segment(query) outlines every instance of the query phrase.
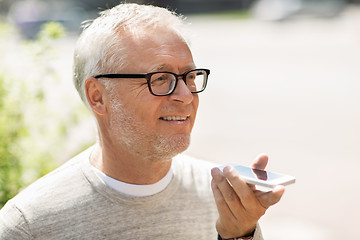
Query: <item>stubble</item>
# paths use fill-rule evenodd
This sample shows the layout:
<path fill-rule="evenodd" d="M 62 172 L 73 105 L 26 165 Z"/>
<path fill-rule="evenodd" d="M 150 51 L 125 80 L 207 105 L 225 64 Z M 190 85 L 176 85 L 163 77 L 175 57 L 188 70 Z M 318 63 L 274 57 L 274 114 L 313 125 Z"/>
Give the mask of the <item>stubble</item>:
<path fill-rule="evenodd" d="M 166 161 L 187 149 L 190 143 L 190 137 L 184 134 L 180 134 L 175 136 L 168 136 L 146 126 L 146 124 L 139 121 L 136 117 L 135 113 L 130 109 L 126 109 L 117 97 L 112 97 L 110 103 L 110 114 L 111 112 L 110 129 L 111 135 L 116 144 L 119 144 L 127 149 L 130 154 L 144 159 L 156 161 Z"/>

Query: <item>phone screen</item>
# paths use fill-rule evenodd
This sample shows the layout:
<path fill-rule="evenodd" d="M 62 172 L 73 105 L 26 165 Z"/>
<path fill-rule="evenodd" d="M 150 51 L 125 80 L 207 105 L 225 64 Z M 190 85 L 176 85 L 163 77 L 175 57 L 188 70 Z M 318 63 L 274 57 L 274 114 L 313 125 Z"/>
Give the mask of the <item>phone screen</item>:
<path fill-rule="evenodd" d="M 255 169 L 248 167 L 236 164 L 226 164 L 233 167 L 237 170 L 239 174 L 246 182 L 260 186 L 268 188 L 271 188 L 277 185 L 287 185 L 295 183 L 295 177 L 278 173 L 263 170 Z M 224 165 L 219 167 L 220 170 L 223 171 L 223 168 L 227 165 Z"/>
<path fill-rule="evenodd" d="M 254 169 L 246 167 L 239 165 L 235 165 L 237 166 L 233 166 L 239 173 L 241 176 L 249 178 L 254 178 L 265 181 L 272 181 L 280 178 L 284 176 L 283 175 L 271 172 L 263 171 L 265 170 Z"/>

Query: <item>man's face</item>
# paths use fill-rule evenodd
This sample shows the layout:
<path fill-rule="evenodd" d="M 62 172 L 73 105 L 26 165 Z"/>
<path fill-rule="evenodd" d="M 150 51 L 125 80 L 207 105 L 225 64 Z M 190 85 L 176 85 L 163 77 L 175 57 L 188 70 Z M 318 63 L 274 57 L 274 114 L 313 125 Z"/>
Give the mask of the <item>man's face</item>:
<path fill-rule="evenodd" d="M 185 150 L 189 146 L 190 140 L 190 134 L 194 123 L 199 102 L 198 95 L 190 92 L 183 81 L 179 80 L 178 84 L 175 90 L 171 95 L 165 96 L 153 96 L 150 92 L 147 85 L 146 79 L 114 79 L 109 81 L 116 81 L 111 91 L 108 104 L 109 120 L 109 134 L 113 142 L 127 150 L 131 154 L 154 159 L 167 159 Z M 184 40 L 172 32 L 160 31 L 153 32 L 149 35 L 145 34 L 137 37 L 136 39 L 129 37 L 126 41 L 125 46 L 128 50 L 127 65 L 121 73 L 145 73 L 157 71 L 167 71 L 179 74 L 195 68 L 191 52 Z"/>

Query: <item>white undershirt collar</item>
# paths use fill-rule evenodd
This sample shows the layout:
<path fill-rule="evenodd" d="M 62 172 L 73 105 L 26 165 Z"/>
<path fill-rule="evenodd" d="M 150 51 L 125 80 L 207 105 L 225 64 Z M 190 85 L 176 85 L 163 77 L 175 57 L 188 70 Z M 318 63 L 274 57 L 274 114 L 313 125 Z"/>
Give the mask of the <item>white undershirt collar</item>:
<path fill-rule="evenodd" d="M 115 179 L 105 174 L 98 169 L 93 166 L 92 167 L 96 174 L 106 185 L 123 194 L 129 195 L 130 196 L 143 197 L 153 195 L 158 193 L 162 191 L 169 185 L 171 181 L 173 176 L 173 173 L 172 166 L 166 175 L 160 180 L 157 182 L 153 184 L 145 185 L 139 185 L 126 183 Z"/>

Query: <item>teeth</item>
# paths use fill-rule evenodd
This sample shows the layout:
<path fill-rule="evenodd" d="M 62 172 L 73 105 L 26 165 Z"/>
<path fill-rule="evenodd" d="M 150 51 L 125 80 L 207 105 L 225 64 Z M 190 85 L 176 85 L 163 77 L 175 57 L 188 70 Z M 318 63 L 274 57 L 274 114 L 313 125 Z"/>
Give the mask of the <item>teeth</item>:
<path fill-rule="evenodd" d="M 170 121 L 183 121 L 187 119 L 189 117 L 185 116 L 165 116 L 167 117 L 162 117 L 163 120 Z"/>

